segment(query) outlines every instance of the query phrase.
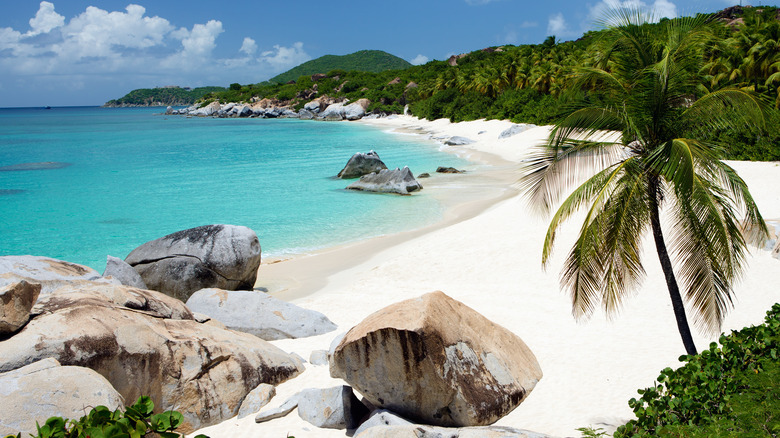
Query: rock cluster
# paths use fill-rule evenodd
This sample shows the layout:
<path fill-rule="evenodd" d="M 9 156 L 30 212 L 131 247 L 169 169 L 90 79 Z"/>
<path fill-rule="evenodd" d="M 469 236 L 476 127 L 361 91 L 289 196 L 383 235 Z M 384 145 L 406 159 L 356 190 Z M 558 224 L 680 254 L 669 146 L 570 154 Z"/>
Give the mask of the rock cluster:
<path fill-rule="evenodd" d="M 262 383 L 275 385 L 295 376 L 304 370 L 301 360 L 252 335 L 228 330 L 210 322 L 201 323 L 181 301 L 158 292 L 109 283 L 98 276 L 95 280 L 82 279 L 94 272 L 88 268 L 50 259 L 28 257 L 29 266 L 18 258 L 0 257 L 0 266 L 14 266 L 14 273 L 0 271 L 0 279 L 24 272 L 31 284 L 47 283 L 49 289 L 41 294 L 30 312 L 30 320 L 19 330 L 0 342 L 0 373 L 12 372 L 45 359 L 54 359 L 65 367 L 85 367 L 102 376 L 126 400 L 134 401 L 141 395 L 149 395 L 159 409 L 176 409 L 184 415 L 183 433 L 222 421 L 235 415 L 246 395 Z M 70 275 L 74 280 L 52 280 L 51 271 L 40 268 L 41 264 L 63 268 L 61 275 Z M 86 393 L 76 385 L 78 378 L 73 378 L 70 398 Z M 55 395 L 36 395 L 39 404 L 48 404 Z M 26 420 L 46 420 L 32 417 L 37 412 L 30 407 Z M 0 384 L 0 393 L 13 387 Z M 91 405 L 93 401 L 84 401 L 81 408 Z M 21 429 L 6 432 L 35 432 Z M 34 277 L 37 270 L 42 279 Z"/>
<path fill-rule="evenodd" d="M 352 430 L 352 437 L 508 437 L 547 438 L 542 434 L 506 427 L 488 426 L 515 408 L 531 391 L 542 374 L 534 355 L 517 336 L 488 320 L 470 308 L 440 292 L 435 292 L 421 297 L 391 305 L 369 316 L 349 331 L 334 338 L 329 355 L 331 377 L 344 379 L 349 385 L 322 389 L 310 388 L 293 395 L 278 407 L 259 412 L 255 419 L 258 423 L 285 416 L 297 408 L 300 417 L 316 427 Z M 361 402 L 354 396 L 352 387 L 365 397 Z"/>
<path fill-rule="evenodd" d="M 232 102 L 223 104 L 215 101 L 201 107 L 195 105 L 179 109 L 167 106 L 165 114 L 204 117 L 235 118 L 293 118 L 326 120 L 330 121 L 351 120 L 358 120 L 369 114 L 367 110 L 371 102 L 367 99 L 359 99 L 351 104 L 346 100 L 337 102 L 327 98 L 321 98 L 310 101 L 301 110 L 297 112 L 282 102 L 273 102 L 265 100 L 250 105 Z"/>

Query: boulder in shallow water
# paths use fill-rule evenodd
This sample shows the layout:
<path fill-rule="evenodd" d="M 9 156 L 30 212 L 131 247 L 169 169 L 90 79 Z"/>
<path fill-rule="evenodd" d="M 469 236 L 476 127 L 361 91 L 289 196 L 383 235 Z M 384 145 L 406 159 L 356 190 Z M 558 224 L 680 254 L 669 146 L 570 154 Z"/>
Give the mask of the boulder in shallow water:
<path fill-rule="evenodd" d="M 32 283 L 23 280 L 0 287 L 0 337 L 4 336 L 17 331 L 29 320 L 31 310 L 38 298 L 41 290 L 41 285 L 37 283 Z"/>
<path fill-rule="evenodd" d="M 354 179 L 371 173 L 375 173 L 388 168 L 375 151 L 372 150 L 367 153 L 355 153 L 348 161 L 344 168 L 338 173 L 337 177 L 343 179 Z"/>
<path fill-rule="evenodd" d="M 135 269 L 123 260 L 109 255 L 107 258 L 107 263 L 102 277 L 111 277 L 124 285 L 142 289 L 147 289 L 146 285 L 141 277 Z"/>
<path fill-rule="evenodd" d="M 188 299 L 186 304 L 192 311 L 207 315 L 221 322 L 230 329 L 252 334 L 266 340 L 293 339 L 319 335 L 335 330 L 337 326 L 321 313 L 299 307 L 295 305 L 272 297 L 260 291 L 229 291 L 211 288 L 197 291 Z"/>
<path fill-rule="evenodd" d="M 452 167 L 447 167 L 439 166 L 436 170 L 437 173 L 445 173 L 454 174 L 465 173 L 465 171 L 462 171 Z"/>
<path fill-rule="evenodd" d="M 204 288 L 216 288 L 230 290 L 251 290 L 254 286 L 261 259 L 261 247 L 256 234 L 248 227 L 229 225 L 207 225 L 177 232 L 146 243 L 133 250 L 124 260 L 140 274 L 148 288 L 165 293 L 185 302 L 193 292 Z"/>
<path fill-rule="evenodd" d="M 440 292 L 435 292 L 389 306 L 369 316 L 348 332 L 335 349 L 330 362 L 331 377 L 343 379 L 375 406 L 388 409 L 408 419 L 441 426 L 481 426 L 491 424 L 515 409 L 528 395 L 543 375 L 534 355 L 520 338 L 508 330 L 490 321 L 472 309 Z"/>
<path fill-rule="evenodd" d="M 392 193 L 404 195 L 408 195 L 416 191 L 422 190 L 422 186 L 414 177 L 407 166 L 402 169 L 397 169 L 391 170 L 385 169 L 378 172 L 362 176 L 359 180 L 345 187 L 350 190 L 355 190 L 382 193 Z"/>
<path fill-rule="evenodd" d="M 99 405 L 107 406 L 110 410 L 124 409 L 122 397 L 103 376 L 88 368 L 73 366 L 61 366 L 59 362 L 52 358 L 46 358 L 15 370 L 0 374 L 0 437 L 9 434 L 14 436 L 21 431 L 22 436 L 37 435 L 36 422 L 42 423 L 52 416 L 74 419 L 82 417 L 92 408 Z"/>

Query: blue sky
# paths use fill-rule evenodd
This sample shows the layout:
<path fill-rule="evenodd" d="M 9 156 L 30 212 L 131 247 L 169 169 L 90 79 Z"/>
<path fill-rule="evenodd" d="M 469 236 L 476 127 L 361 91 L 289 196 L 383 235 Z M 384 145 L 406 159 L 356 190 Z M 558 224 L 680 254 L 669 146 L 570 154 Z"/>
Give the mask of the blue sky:
<path fill-rule="evenodd" d="M 595 28 L 594 22 L 609 6 L 624 5 L 654 8 L 658 16 L 689 15 L 698 12 L 712 12 L 734 4 L 740 0 L 440 0 L 348 1 L 180 0 L 52 0 L 48 1 L 4 0 L 0 20 L 0 107 L 32 106 L 97 105 L 135 89 L 166 85 L 197 86 L 260 82 L 308 60 L 327 54 L 341 55 L 364 49 L 384 50 L 416 64 L 494 45 L 541 43 L 547 35 L 555 35 L 560 39 L 577 39 L 584 31 Z M 744 6 L 768 3 L 743 0 Z"/>

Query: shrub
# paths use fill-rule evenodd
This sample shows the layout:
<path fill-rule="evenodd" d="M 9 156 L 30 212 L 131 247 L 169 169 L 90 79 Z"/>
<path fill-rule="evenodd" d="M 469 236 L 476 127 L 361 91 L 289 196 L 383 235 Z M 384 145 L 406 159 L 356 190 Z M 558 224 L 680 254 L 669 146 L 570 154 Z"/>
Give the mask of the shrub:
<path fill-rule="evenodd" d="M 613 437 L 656 436 L 664 427 L 678 425 L 701 426 L 711 424 L 733 414 L 732 399 L 751 388 L 750 382 L 768 366 L 772 368 L 773 373 L 777 372 L 777 360 L 780 353 L 780 304 L 775 304 L 768 313 L 764 324 L 735 331 L 720 338 L 720 348 L 713 342 L 708 350 L 694 356 L 682 356 L 680 360 L 688 363 L 676 370 L 668 368 L 662 371 L 655 386 L 638 391 L 640 399 L 632 398 L 629 403 L 637 418 L 618 428 Z M 780 419 L 774 418 L 773 424 L 780 432 Z M 776 411 L 778 401 L 774 401 Z M 757 388 L 761 393 L 764 388 Z"/>
<path fill-rule="evenodd" d="M 78 420 L 67 420 L 60 417 L 50 417 L 42 426 L 37 424 L 37 434 L 35 438 L 134 438 L 157 436 L 164 438 L 177 438 L 183 436 L 175 431 L 181 424 L 183 420 L 182 414 L 176 411 L 168 411 L 153 415 L 154 404 L 148 396 L 141 396 L 134 405 L 127 408 L 124 412 L 117 410 L 112 412 L 106 406 L 98 406 L 94 408 L 85 416 Z M 21 438 L 21 434 L 15 436 L 9 435 L 5 438 Z M 194 438 L 209 438 L 204 435 L 199 435 Z"/>

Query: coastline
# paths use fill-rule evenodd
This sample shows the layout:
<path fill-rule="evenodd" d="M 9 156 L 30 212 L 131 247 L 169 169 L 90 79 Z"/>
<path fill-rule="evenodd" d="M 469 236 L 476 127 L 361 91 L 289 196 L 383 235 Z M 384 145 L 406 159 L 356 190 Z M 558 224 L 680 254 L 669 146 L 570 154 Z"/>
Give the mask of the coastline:
<path fill-rule="evenodd" d="M 337 331 L 306 339 L 271 341 L 274 345 L 307 359 L 313 350 L 327 350 L 332 340 L 376 310 L 396 302 L 439 289 L 520 336 L 535 354 L 545 375 L 524 403 L 496 424 L 560 436 L 579 436 L 578 427 L 601 427 L 609 432 L 634 416 L 626 402 L 637 395 L 636 390 L 652 385 L 662 368 L 679 366 L 678 357 L 684 354 L 659 264 L 650 241 L 643 246 L 646 279 L 616 317 L 609 319 L 598 310 L 588 322 L 577 323 L 571 315 L 569 298 L 559 290 L 558 275 L 563 260 L 578 229 L 576 218 L 561 230 L 558 245 L 547 272 L 540 267 L 542 241 L 548 222 L 532 215 L 512 185 L 512 178 L 506 178 L 502 195 L 452 207 L 443 221 L 424 229 L 384 237 L 261 266 L 257 286 L 261 287 L 281 272 L 305 277 L 298 286 L 270 294 L 327 315 L 339 327 Z M 484 141 L 457 148 L 467 153 L 490 153 L 517 166 L 527 148 L 545 132 L 543 128 L 496 141 L 497 133 L 511 125 L 508 121 L 480 121 L 452 124 L 445 120 L 429 122 L 408 117 L 365 121 L 383 128 L 425 133 L 434 137 L 458 135 Z M 779 298 L 770 286 L 780 262 L 767 251 L 751 250 L 743 280 L 735 289 L 735 305 L 724 322 L 723 331 L 761 323 L 766 312 Z M 344 437 L 344 431 L 314 428 L 294 413 L 259 425 L 254 423 L 254 416 L 229 420 L 199 431 L 211 436 L 293 436 Z M 780 217 L 780 199 L 770 188 L 780 176 L 778 163 L 732 163 L 750 187 L 766 219 Z M 265 409 L 280 406 L 288 397 L 305 388 L 337 386 L 344 382 L 329 377 L 328 367 L 308 364 L 302 376 L 277 386 L 277 395 Z M 694 339 L 700 350 L 719 336 L 702 334 L 695 330 Z"/>

